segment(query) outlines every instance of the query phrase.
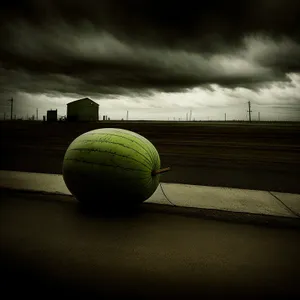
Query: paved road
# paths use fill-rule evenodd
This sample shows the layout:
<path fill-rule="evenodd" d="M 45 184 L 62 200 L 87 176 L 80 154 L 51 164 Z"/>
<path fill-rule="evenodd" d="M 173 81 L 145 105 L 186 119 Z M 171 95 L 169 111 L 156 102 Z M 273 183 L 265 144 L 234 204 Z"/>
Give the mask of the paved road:
<path fill-rule="evenodd" d="M 286 126 L 260 124 L 246 125 L 241 124 L 181 125 L 132 123 L 64 124 L 43 124 L 36 122 L 0 123 L 1 135 L 0 139 L 1 143 L 0 169 L 9 170 L 61 174 L 63 156 L 70 142 L 80 134 L 89 130 L 101 127 L 119 127 L 135 131 L 147 137 L 157 148 L 160 154 L 163 167 L 172 166 L 172 171 L 163 175 L 162 181 L 167 182 L 214 186 L 232 187 L 249 189 L 270 190 L 281 192 L 300 193 L 300 126 L 296 124 Z"/>
<path fill-rule="evenodd" d="M 244 298 L 261 297 L 265 295 L 288 297 L 299 293 L 300 239 L 300 232 L 296 230 L 280 229 L 199 219 L 188 215 L 183 216 L 161 210 L 156 212 L 144 210 L 137 214 L 126 216 L 105 217 L 85 212 L 67 197 L 26 194 L 2 194 L 0 205 L 0 247 L 1 277 L 0 286 L 3 293 L 7 291 L 11 297 L 21 292 L 23 297 L 34 294 L 38 296 L 65 292 L 68 297 L 79 296 L 83 297 L 95 292 L 100 296 L 125 296 L 129 294 L 139 297 L 148 296 L 152 299 L 178 297 L 183 299 L 195 294 L 198 298 L 220 295 L 224 297 L 237 295 Z M 43 289 L 42 294 L 38 293 L 38 286 Z"/>

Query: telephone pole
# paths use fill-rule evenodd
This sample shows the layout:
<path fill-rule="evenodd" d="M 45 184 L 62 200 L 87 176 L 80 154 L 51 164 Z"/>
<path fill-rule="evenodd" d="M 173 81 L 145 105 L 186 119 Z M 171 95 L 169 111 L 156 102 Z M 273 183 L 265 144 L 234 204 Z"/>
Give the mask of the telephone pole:
<path fill-rule="evenodd" d="M 11 120 L 13 120 L 13 101 L 14 101 L 12 97 L 10 100 L 7 100 L 11 102 Z"/>
<path fill-rule="evenodd" d="M 252 102 L 248 101 L 248 105 L 249 111 L 248 109 L 249 117 L 249 122 L 251 122 L 251 111 L 252 113 L 251 108 L 251 103 Z"/>
<path fill-rule="evenodd" d="M 38 120 L 38 107 L 36 110 L 36 120 Z"/>

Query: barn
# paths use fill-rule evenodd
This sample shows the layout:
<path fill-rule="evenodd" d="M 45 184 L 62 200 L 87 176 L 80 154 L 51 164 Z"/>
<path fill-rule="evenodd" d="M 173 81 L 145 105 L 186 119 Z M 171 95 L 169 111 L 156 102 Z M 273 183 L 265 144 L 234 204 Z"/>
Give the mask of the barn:
<path fill-rule="evenodd" d="M 67 120 L 70 121 L 98 121 L 99 119 L 99 104 L 95 102 L 88 98 L 85 98 L 74 101 L 73 101 L 67 104 Z"/>

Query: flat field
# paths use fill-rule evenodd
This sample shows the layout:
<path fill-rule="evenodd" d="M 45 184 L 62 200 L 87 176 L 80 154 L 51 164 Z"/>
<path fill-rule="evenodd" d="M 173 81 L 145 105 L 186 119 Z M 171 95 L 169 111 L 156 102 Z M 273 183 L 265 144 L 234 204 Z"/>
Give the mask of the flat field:
<path fill-rule="evenodd" d="M 94 128 L 113 127 L 128 129 L 138 133 L 149 139 L 157 148 L 161 157 L 162 167 L 170 166 L 172 170 L 162 176 L 162 181 L 167 182 L 219 186 L 277 191 L 295 193 L 300 193 L 300 123 L 283 123 L 211 122 L 116 122 L 112 121 L 92 123 L 69 123 L 65 122 L 49 123 L 26 121 L 4 121 L 0 123 L 1 137 L 1 155 L 0 170 L 11 170 L 61 174 L 63 157 L 68 145 L 79 135 Z"/>

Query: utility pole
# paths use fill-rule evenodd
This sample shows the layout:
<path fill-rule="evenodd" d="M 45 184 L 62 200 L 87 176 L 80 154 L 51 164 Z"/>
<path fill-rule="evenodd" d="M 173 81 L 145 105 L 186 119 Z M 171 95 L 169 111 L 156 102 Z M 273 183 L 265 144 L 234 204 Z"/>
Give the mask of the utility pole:
<path fill-rule="evenodd" d="M 36 110 L 36 120 L 38 120 L 38 107 Z"/>
<path fill-rule="evenodd" d="M 190 122 L 192 119 L 192 110 L 190 110 Z"/>
<path fill-rule="evenodd" d="M 251 108 L 251 103 L 249 100 L 248 103 L 249 111 L 248 109 L 249 117 L 249 122 L 251 122 L 251 111 L 252 113 Z"/>
<path fill-rule="evenodd" d="M 188 121 L 188 113 L 186 113 L 186 121 Z"/>
<path fill-rule="evenodd" d="M 127 110 L 126 120 L 128 120 L 128 118 L 129 112 Z"/>
<path fill-rule="evenodd" d="M 7 100 L 11 102 L 11 120 L 13 120 L 13 101 L 14 101 L 12 97 L 10 100 Z"/>

